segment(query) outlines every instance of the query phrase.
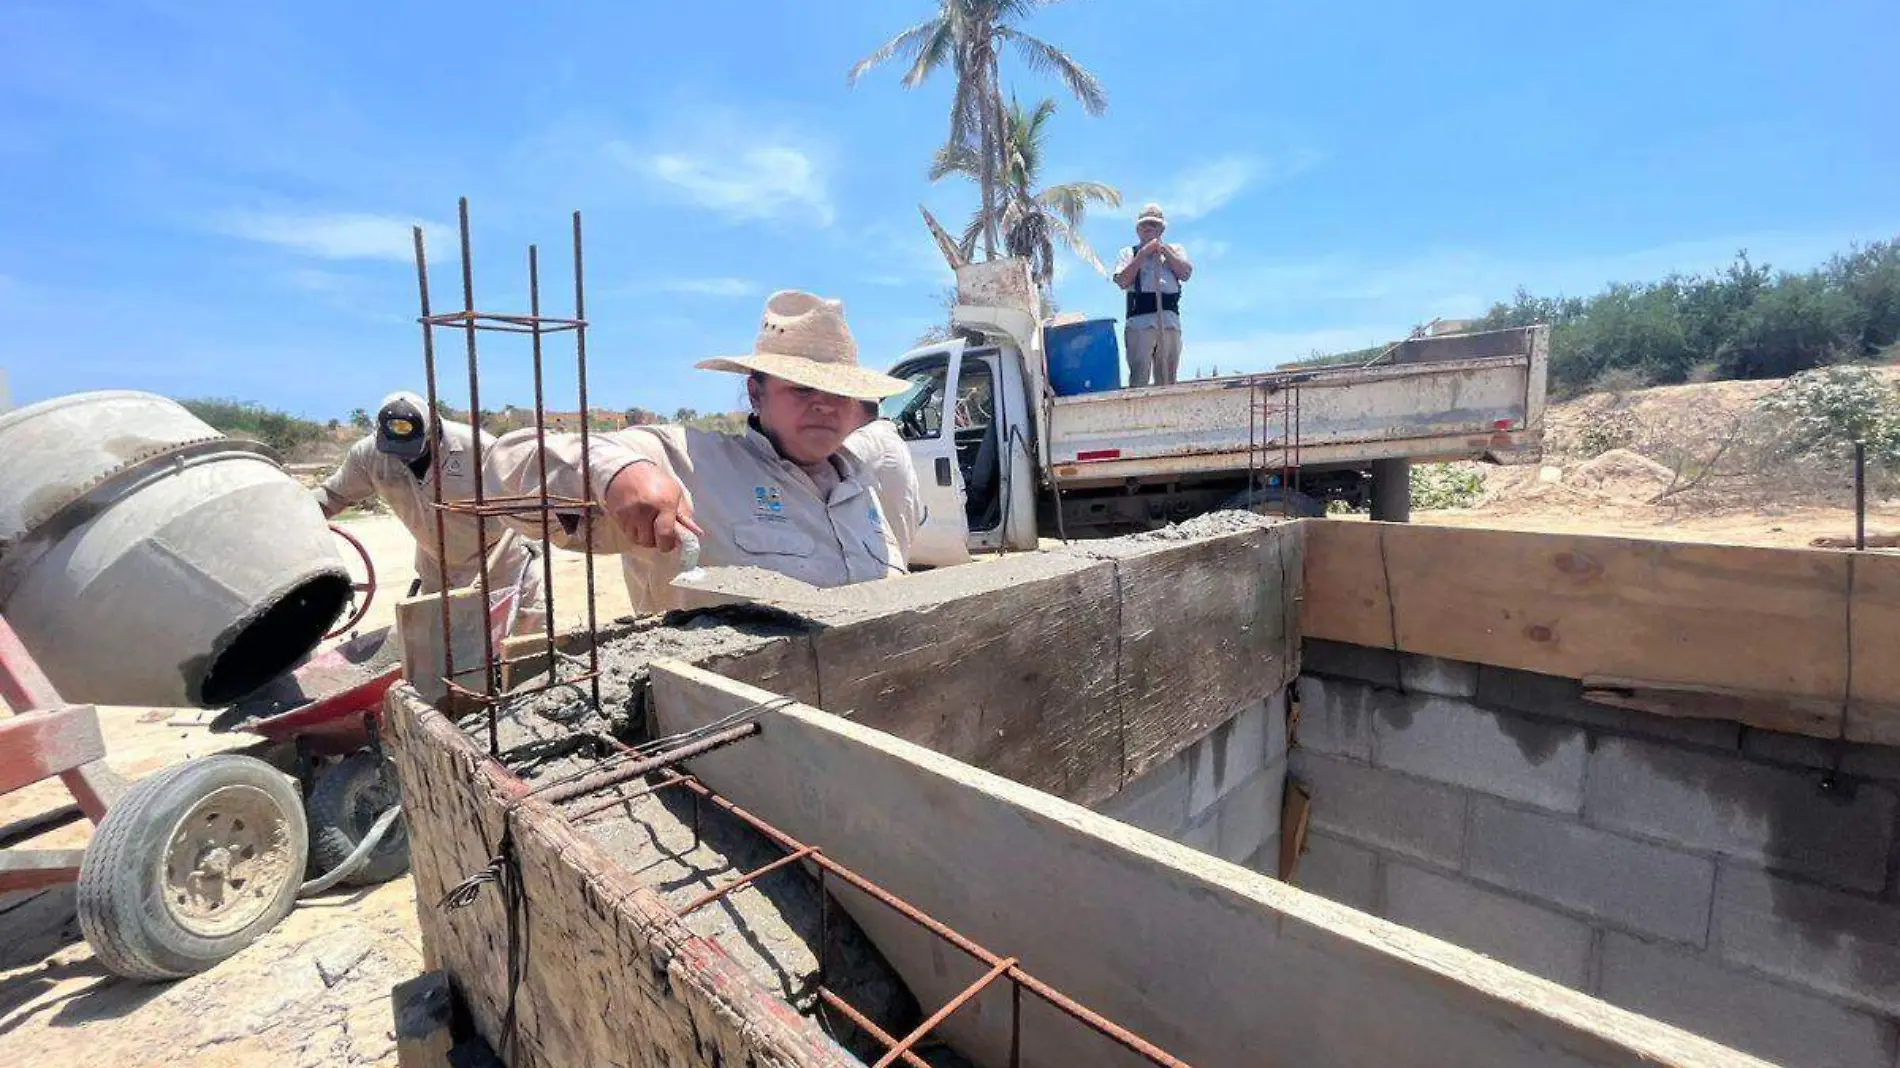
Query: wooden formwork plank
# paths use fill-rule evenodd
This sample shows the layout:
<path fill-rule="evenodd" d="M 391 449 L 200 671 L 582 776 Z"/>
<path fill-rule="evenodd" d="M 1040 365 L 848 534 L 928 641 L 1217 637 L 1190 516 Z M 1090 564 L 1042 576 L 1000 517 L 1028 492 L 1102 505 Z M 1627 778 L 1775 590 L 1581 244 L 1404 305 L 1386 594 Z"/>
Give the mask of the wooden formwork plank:
<path fill-rule="evenodd" d="M 1595 681 L 1603 698 L 1662 714 L 1729 717 L 1767 728 L 1833 738 L 1843 733 L 1842 710 L 1854 708 L 1845 725 L 1849 739 L 1900 742 L 1900 659 L 1890 654 L 1900 640 L 1900 557 L 1559 534 L 1332 521 L 1308 521 L 1303 629 L 1305 636 Z"/>
<path fill-rule="evenodd" d="M 823 708 L 972 764 L 1074 801 L 1112 796 L 1121 786 L 1121 708 L 1116 686 L 1120 608 L 1114 563 L 1104 562 L 1044 578 L 822 630 L 812 636 Z"/>
<path fill-rule="evenodd" d="M 1236 710 L 1279 691 L 1297 674 L 1299 634 L 1293 605 L 1301 579 L 1299 528 L 1290 524 L 1196 542 L 1118 561 L 1118 593 L 1123 607 L 1118 653 L 1126 735 L 1124 781 L 1137 777 L 1232 717 Z"/>

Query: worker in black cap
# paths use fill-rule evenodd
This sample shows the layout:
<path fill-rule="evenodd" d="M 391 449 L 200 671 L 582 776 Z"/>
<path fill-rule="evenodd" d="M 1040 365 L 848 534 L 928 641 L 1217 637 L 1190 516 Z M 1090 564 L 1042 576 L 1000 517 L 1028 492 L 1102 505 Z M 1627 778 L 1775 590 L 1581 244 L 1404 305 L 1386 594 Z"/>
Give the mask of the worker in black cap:
<path fill-rule="evenodd" d="M 373 497 L 380 497 L 416 539 L 415 565 L 420 593 L 439 593 L 444 569 L 437 557 L 433 480 L 439 468 L 444 503 L 473 500 L 476 486 L 472 457 L 473 429 L 464 423 L 435 418 L 420 395 L 405 391 L 386 396 L 376 415 L 374 432 L 354 444 L 332 476 L 313 493 L 327 518 Z M 512 630 L 530 632 L 543 626 L 545 607 L 542 568 L 537 558 L 538 547 L 497 518 L 486 522 L 489 589 L 492 594 L 512 587 L 520 592 Z M 474 516 L 444 511 L 443 529 L 449 587 L 474 587 L 484 552 Z M 493 436 L 483 433 L 483 450 L 493 445 Z"/>

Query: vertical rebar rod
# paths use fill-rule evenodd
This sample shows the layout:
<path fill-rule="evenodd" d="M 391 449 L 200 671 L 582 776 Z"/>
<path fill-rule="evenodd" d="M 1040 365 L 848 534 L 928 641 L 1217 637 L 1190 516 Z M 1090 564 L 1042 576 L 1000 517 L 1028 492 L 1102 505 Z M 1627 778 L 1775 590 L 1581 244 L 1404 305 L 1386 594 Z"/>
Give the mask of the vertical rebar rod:
<path fill-rule="evenodd" d="M 547 646 L 548 680 L 557 683 L 560 676 L 560 661 L 555 648 L 556 621 L 555 614 L 556 605 L 552 567 L 551 515 L 546 500 L 549 491 L 547 471 L 543 358 L 543 333 L 541 324 L 538 276 L 538 247 L 531 243 L 528 250 L 530 313 L 533 320 L 531 337 L 536 446 L 539 486 L 543 507 L 540 512 L 541 548 L 544 587 L 545 631 Z"/>
<path fill-rule="evenodd" d="M 1012 977 L 1011 990 L 1011 1027 L 1009 1068 L 1020 1068 L 1021 1058 L 1021 1000 L 1022 988 L 1021 983 Z"/>
<path fill-rule="evenodd" d="M 582 499 L 587 502 L 583 515 L 586 611 L 591 701 L 595 711 L 600 709 L 599 657 L 597 635 L 595 596 L 594 519 L 598 504 L 594 499 L 591 461 L 590 418 L 587 377 L 586 336 L 582 226 L 582 214 L 577 210 L 572 214 L 575 338 L 581 430 Z"/>
<path fill-rule="evenodd" d="M 418 277 L 428 411 L 424 413 L 425 421 L 436 431 L 441 430 L 433 331 L 424 236 L 423 227 L 415 225 L 412 229 Z M 435 543 L 438 561 L 446 561 L 446 518 L 442 507 L 444 502 L 441 463 L 431 463 Z M 440 603 L 443 649 L 443 668 L 445 685 L 452 681 L 455 675 L 449 594 L 445 581 L 437 591 Z"/>
<path fill-rule="evenodd" d="M 477 586 L 483 655 L 483 696 L 493 697 L 496 692 L 494 639 L 489 621 L 490 591 L 488 556 L 487 517 L 481 510 L 485 497 L 479 378 L 477 327 L 472 278 L 472 261 L 468 201 L 465 196 L 457 201 L 465 317 L 464 322 L 469 388 L 471 438 L 478 562 Z M 490 756 L 499 759 L 498 723 L 499 711 L 495 702 L 489 701 L 486 706 Z M 444 598 L 448 596 L 448 565 L 446 558 L 442 561 Z M 452 635 L 444 634 L 445 644 L 452 643 Z"/>
<path fill-rule="evenodd" d="M 1854 444 L 1855 523 L 1856 550 L 1864 551 L 1866 547 L 1865 522 L 1866 516 L 1865 481 L 1865 443 L 1857 440 Z"/>

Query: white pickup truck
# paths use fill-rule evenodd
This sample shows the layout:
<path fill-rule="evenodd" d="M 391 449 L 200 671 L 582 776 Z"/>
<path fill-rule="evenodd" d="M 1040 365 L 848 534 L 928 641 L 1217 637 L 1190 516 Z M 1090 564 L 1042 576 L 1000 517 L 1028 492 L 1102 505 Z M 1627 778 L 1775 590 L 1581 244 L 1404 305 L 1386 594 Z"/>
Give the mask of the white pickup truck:
<path fill-rule="evenodd" d="M 1048 387 L 1037 302 L 1018 261 L 1006 260 L 959 269 L 959 304 L 952 317 L 964 338 L 911 350 L 888 373 L 913 383 L 910 390 L 885 402 L 882 411 L 908 440 L 926 510 L 911 555 L 913 565 L 944 566 L 968 560 L 970 551 L 1034 549 L 1040 537 L 1106 536 L 1150 529 L 1219 509 L 1240 507 L 1320 515 L 1330 499 L 1371 506 L 1374 519 L 1403 520 L 1408 516 L 1410 462 L 1465 459 L 1504 463 L 1533 462 L 1540 454 L 1546 381 L 1547 328 L 1538 327 L 1413 339 L 1391 348 L 1375 365 L 1279 371 L 1058 397 Z"/>

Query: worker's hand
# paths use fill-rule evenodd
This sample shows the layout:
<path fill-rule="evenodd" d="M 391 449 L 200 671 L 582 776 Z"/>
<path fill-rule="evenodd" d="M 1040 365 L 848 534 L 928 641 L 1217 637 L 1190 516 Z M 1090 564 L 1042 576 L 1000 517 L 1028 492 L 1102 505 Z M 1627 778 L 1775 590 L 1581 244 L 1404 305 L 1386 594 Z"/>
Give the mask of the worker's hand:
<path fill-rule="evenodd" d="M 1142 255 L 1146 257 L 1165 256 L 1167 249 L 1160 239 L 1156 238 L 1149 241 L 1142 247 Z"/>
<path fill-rule="evenodd" d="M 607 487 L 604 504 L 609 517 L 634 544 L 644 548 L 656 548 L 663 552 L 675 551 L 679 545 L 678 531 L 682 527 L 697 534 L 704 534 L 693 520 L 691 506 L 679 481 L 652 462 L 631 464 L 617 473 Z"/>

